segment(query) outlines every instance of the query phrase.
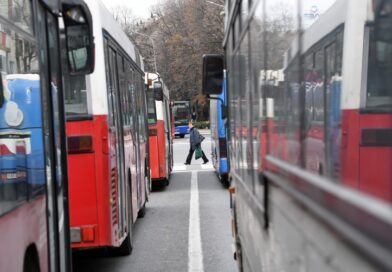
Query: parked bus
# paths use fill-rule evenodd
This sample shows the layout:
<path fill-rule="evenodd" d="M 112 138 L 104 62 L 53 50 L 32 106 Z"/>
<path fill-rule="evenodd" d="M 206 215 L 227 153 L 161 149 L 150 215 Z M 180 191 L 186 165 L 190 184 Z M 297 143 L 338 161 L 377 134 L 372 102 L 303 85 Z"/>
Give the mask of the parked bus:
<path fill-rule="evenodd" d="M 226 76 L 226 72 L 224 71 L 222 94 L 210 98 L 210 120 L 211 136 L 211 140 L 212 162 L 216 172 L 221 181 L 225 186 L 229 186 L 229 172 L 228 149 L 227 143 L 228 141 L 227 118 L 227 99 Z"/>
<path fill-rule="evenodd" d="M 173 125 L 171 112 L 170 95 L 169 90 L 157 73 L 146 73 L 147 94 L 149 139 L 150 152 L 149 156 L 152 181 L 156 183 L 162 182 L 167 185 L 169 184 L 170 175 L 173 167 L 173 133 L 172 135 Z"/>
<path fill-rule="evenodd" d="M 234 185 L 230 188 L 233 217 L 233 226 L 236 248 L 235 255 L 241 271 L 388 271 L 392 270 L 392 145 L 392 93 L 391 89 L 392 55 L 392 0 L 332 0 L 324 3 L 333 5 L 306 30 L 301 23 L 308 1 L 289 1 L 261 0 L 256 1 L 226 1 L 226 32 L 224 40 L 228 78 L 230 117 L 230 151 L 231 173 Z M 204 61 L 204 93 L 219 94 L 222 85 L 223 59 L 216 56 L 205 56 Z M 281 71 L 275 84 L 268 81 L 267 71 Z M 246 135 L 236 134 L 237 128 L 248 127 Z"/>
<path fill-rule="evenodd" d="M 70 73 L 86 74 L 93 70 L 93 38 L 90 29 L 92 20 L 88 8 L 80 1 L 2 1 L 0 3 L 0 31 L 1 35 L 0 50 L 0 196 L 0 271 L 21 271 L 25 272 L 46 271 L 61 271 L 66 272 L 71 270 L 71 256 L 69 248 L 68 214 L 67 201 L 68 188 L 66 170 L 66 141 L 64 133 L 64 117 L 61 61 L 69 62 L 70 66 Z M 65 16 L 62 18 L 67 48 L 60 52 L 59 27 L 60 12 Z M 81 39 L 74 40 L 76 32 Z"/>
<path fill-rule="evenodd" d="M 149 166 L 147 162 L 147 125 L 143 62 L 141 56 L 101 1 L 85 0 L 94 16 L 94 26 L 96 69 L 92 74 L 86 77 L 74 77 L 68 81 L 65 100 L 67 123 L 69 178 L 71 240 L 73 249 L 112 248 L 120 255 L 130 254 L 132 250 L 132 228 L 138 216 L 143 217 L 148 194 L 149 174 Z"/>
<path fill-rule="evenodd" d="M 189 134 L 189 127 L 188 125 L 191 120 L 190 103 L 191 102 L 185 101 L 174 101 L 173 106 L 173 112 L 175 128 L 175 136 L 180 136 L 178 137 L 184 138 L 186 134 Z"/>

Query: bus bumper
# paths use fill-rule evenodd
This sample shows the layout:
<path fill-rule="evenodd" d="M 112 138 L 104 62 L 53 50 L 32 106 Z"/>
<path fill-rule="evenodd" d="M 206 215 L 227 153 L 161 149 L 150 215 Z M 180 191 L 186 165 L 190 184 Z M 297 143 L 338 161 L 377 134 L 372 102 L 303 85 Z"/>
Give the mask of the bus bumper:
<path fill-rule="evenodd" d="M 175 135 L 184 135 L 189 133 L 189 131 L 188 126 L 176 126 L 175 129 Z"/>

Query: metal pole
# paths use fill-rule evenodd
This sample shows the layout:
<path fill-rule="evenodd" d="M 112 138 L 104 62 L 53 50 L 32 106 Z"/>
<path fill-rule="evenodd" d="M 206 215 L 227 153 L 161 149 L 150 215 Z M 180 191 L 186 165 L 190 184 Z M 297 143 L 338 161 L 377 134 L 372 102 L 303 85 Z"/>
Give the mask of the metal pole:
<path fill-rule="evenodd" d="M 153 39 L 148 35 L 141 33 L 133 31 L 132 32 L 132 33 L 144 36 L 148 38 L 149 38 L 153 48 L 154 63 L 155 73 L 157 73 L 157 67 L 156 58 L 156 54 L 155 45 Z"/>
<path fill-rule="evenodd" d="M 224 5 L 218 4 L 214 2 L 210 1 L 205 1 L 208 3 L 219 7 L 224 8 Z"/>

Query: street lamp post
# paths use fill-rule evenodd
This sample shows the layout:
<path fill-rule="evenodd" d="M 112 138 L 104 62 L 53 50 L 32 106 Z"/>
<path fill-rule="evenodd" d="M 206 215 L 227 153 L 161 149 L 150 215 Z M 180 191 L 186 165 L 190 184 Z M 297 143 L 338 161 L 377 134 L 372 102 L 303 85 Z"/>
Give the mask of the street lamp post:
<path fill-rule="evenodd" d="M 153 48 L 154 62 L 155 73 L 157 73 L 157 67 L 156 58 L 156 54 L 155 45 L 153 39 L 148 35 L 141 33 L 133 31 L 132 32 L 132 33 L 147 37 L 147 39 L 148 37 L 151 43 Z"/>

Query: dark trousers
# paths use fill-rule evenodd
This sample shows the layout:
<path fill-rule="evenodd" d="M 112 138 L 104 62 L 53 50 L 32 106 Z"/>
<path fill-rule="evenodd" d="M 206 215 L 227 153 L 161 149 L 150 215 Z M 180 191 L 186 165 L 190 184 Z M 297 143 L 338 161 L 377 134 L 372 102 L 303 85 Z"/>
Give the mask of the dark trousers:
<path fill-rule="evenodd" d="M 192 146 L 189 151 L 189 153 L 187 157 L 186 162 L 188 164 L 190 164 L 194 153 L 195 151 L 195 149 L 192 149 Z M 204 151 L 202 151 L 202 158 L 205 163 L 209 161 L 208 160 L 205 154 L 204 155 Z"/>

